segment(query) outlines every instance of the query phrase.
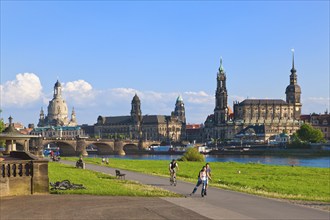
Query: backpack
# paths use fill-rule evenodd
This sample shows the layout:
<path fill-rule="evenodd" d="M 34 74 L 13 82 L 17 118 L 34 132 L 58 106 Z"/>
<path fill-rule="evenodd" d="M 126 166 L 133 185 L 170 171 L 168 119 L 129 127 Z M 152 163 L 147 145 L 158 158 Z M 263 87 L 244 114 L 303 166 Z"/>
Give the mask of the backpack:
<path fill-rule="evenodd" d="M 172 169 L 176 168 L 176 164 L 177 166 L 176 162 L 173 163 L 172 161 L 171 164 L 171 169 Z"/>

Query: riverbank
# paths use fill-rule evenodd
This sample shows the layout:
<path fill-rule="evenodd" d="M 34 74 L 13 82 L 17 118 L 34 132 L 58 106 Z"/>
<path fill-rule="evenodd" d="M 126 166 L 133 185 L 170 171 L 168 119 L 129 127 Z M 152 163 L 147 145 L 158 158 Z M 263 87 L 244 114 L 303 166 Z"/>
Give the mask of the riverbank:
<path fill-rule="evenodd" d="M 207 155 L 252 155 L 273 156 L 319 156 L 323 157 L 326 156 L 330 156 L 330 150 L 325 150 L 318 148 L 304 148 L 300 149 L 296 148 L 273 148 L 265 146 L 260 147 L 255 148 L 251 147 L 246 147 L 224 148 L 216 150 L 214 149 L 207 152 L 201 152 L 202 154 Z M 186 152 L 182 151 L 161 151 L 139 150 L 125 150 L 126 155 L 182 155 Z M 87 152 L 92 155 L 97 153 L 97 151 Z"/>
<path fill-rule="evenodd" d="M 209 155 L 253 155 L 274 156 L 323 156 L 330 156 L 330 151 L 328 150 L 314 149 L 300 149 L 280 148 L 257 149 L 243 148 L 239 148 L 237 149 L 216 150 L 214 150 L 210 151 Z"/>

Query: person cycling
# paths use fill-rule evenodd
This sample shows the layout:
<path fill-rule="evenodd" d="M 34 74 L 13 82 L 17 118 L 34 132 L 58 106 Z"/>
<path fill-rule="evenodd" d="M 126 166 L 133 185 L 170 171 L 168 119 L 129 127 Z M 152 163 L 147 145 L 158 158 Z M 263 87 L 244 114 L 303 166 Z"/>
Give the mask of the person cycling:
<path fill-rule="evenodd" d="M 170 175 L 170 182 L 172 186 L 174 184 L 175 187 L 176 185 L 176 171 L 179 169 L 178 164 L 174 158 L 171 163 L 170 161 L 169 167 Z"/>

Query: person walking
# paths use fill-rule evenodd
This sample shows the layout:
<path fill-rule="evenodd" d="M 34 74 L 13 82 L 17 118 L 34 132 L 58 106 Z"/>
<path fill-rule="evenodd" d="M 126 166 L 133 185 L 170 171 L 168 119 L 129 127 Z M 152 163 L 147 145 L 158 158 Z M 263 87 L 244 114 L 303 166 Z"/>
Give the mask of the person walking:
<path fill-rule="evenodd" d="M 198 187 L 202 184 L 201 196 L 204 197 L 204 194 L 206 185 L 207 175 L 206 170 L 206 166 L 203 166 L 203 167 L 199 173 L 198 178 L 197 184 L 196 185 L 193 190 L 193 192 L 189 195 L 192 196 L 197 191 Z"/>
<path fill-rule="evenodd" d="M 206 176 L 207 174 L 206 184 L 204 192 L 205 197 L 207 195 L 207 191 L 210 179 L 211 180 L 212 180 L 211 177 L 211 171 L 210 164 L 208 163 L 206 163 Z"/>
<path fill-rule="evenodd" d="M 178 164 L 174 158 L 170 163 L 169 165 L 170 177 L 170 181 L 171 185 L 175 184 L 173 185 L 176 186 L 176 172 L 179 168 Z"/>

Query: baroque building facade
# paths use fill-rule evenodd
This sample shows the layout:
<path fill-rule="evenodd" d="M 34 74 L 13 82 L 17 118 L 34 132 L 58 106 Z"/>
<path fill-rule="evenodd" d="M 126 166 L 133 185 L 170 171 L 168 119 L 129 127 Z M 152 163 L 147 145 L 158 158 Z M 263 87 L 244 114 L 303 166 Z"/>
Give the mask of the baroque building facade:
<path fill-rule="evenodd" d="M 53 99 L 49 102 L 48 109 L 48 113 L 45 117 L 45 114 L 43 108 L 41 108 L 38 125 L 37 124 L 38 127 L 55 126 L 77 126 L 77 123 L 76 116 L 74 108 L 72 109 L 71 118 L 72 119 L 69 119 L 68 114 L 68 108 L 66 102 L 62 97 L 62 86 L 58 79 L 54 86 L 53 95 Z"/>
<path fill-rule="evenodd" d="M 241 102 L 235 101 L 233 107 L 233 114 L 228 106 L 228 94 L 226 84 L 226 73 L 222 65 L 222 58 L 220 61 L 220 66 L 217 75 L 217 88 L 215 94 L 215 106 L 214 113 L 208 116 L 204 124 L 204 129 L 203 136 L 204 140 L 216 139 L 225 140 L 242 139 L 247 142 L 258 141 L 266 142 L 270 137 L 285 132 L 290 135 L 300 128 L 301 123 L 300 118 L 302 105 L 301 102 L 301 89 L 297 82 L 297 77 L 296 70 L 294 66 L 294 52 L 292 55 L 292 65 L 290 77 L 290 82 L 285 91 L 286 97 L 286 101 L 279 99 L 246 99 Z"/>
<path fill-rule="evenodd" d="M 97 118 L 97 122 L 94 126 L 94 135 L 103 138 L 117 138 L 119 137 L 132 139 L 160 141 L 160 142 L 179 141 L 185 138 L 185 129 L 186 121 L 184 104 L 181 95 L 177 98 L 174 111 L 169 115 L 142 115 L 141 106 L 141 102 L 136 93 L 131 102 L 131 111 L 129 116 L 112 116 L 108 117 L 100 116 Z"/>

